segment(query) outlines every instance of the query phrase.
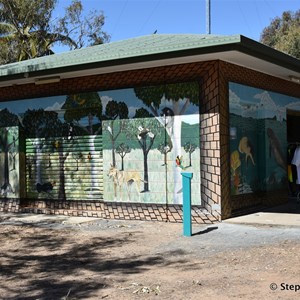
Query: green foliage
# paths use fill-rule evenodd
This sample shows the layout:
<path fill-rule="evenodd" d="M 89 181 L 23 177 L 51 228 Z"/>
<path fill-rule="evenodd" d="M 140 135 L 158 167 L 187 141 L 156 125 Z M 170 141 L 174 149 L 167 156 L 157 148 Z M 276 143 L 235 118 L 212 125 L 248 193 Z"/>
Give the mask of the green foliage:
<path fill-rule="evenodd" d="M 196 145 L 190 142 L 187 142 L 183 147 L 185 151 L 185 152 L 189 153 L 193 153 L 195 151 L 196 147 Z"/>
<path fill-rule="evenodd" d="M 199 86 L 197 82 L 187 82 L 183 83 L 180 83 L 163 85 L 146 87 L 135 88 L 135 93 L 138 98 L 142 100 L 144 104 L 157 110 L 159 107 L 163 98 L 177 102 L 181 99 L 189 99 L 190 102 L 196 105 L 199 105 Z"/>
<path fill-rule="evenodd" d="M 116 147 L 116 151 L 121 157 L 125 157 L 125 155 L 131 152 L 131 148 L 127 145 L 123 143 L 122 143 Z"/>
<path fill-rule="evenodd" d="M 295 57 L 300 59 L 300 9 L 295 12 L 287 11 L 283 12 L 281 17 L 277 17 L 273 19 L 269 26 L 266 27 L 261 34 L 260 41 L 264 44 Z"/>
<path fill-rule="evenodd" d="M 114 120 L 117 118 L 122 119 L 127 119 L 128 117 L 128 109 L 127 105 L 123 102 L 118 102 L 114 100 L 107 102 L 107 104 L 105 110 L 105 116 L 107 119 Z"/>
<path fill-rule="evenodd" d="M 172 145 L 171 145 L 168 143 L 160 143 L 157 148 L 160 152 L 161 154 L 165 154 L 171 151 L 172 149 Z"/>
<path fill-rule="evenodd" d="M 153 115 L 148 112 L 145 108 L 140 108 L 136 110 L 134 118 L 147 118 L 154 117 Z"/>
<path fill-rule="evenodd" d="M 120 155 L 121 159 L 121 169 L 123 172 L 124 168 L 124 158 L 126 155 L 127 154 L 131 152 L 131 148 L 127 145 L 123 143 L 122 143 L 116 147 L 116 153 L 118 153 Z"/>
<path fill-rule="evenodd" d="M 43 109 L 33 110 L 28 109 L 25 113 L 22 122 L 27 137 L 32 138 L 43 138 L 58 137 L 58 136 L 62 137 L 68 135 L 68 128 L 67 124 L 63 123 L 59 120 L 56 112 L 50 111 L 44 111 Z"/>
<path fill-rule="evenodd" d="M 102 105 L 101 100 L 97 92 L 92 93 L 84 93 L 78 94 L 68 95 L 64 104 L 61 109 L 65 109 L 64 119 L 68 123 L 72 123 L 79 127 L 90 134 L 94 134 L 93 125 L 93 120 L 95 117 L 100 121 L 102 114 Z M 86 127 L 80 123 L 84 118 L 88 118 L 88 127 Z"/>
<path fill-rule="evenodd" d="M 4 108 L 6 109 L 1 110 L 0 113 L 0 127 L 6 127 L 15 126 L 19 125 L 19 121 L 17 116 L 14 114 L 8 111 L 8 109 Z"/>
<path fill-rule="evenodd" d="M 80 0 L 73 0 L 70 6 L 65 9 L 65 15 L 60 18 L 53 18 L 53 12 L 57 4 L 57 0 L 0 0 L 0 64 L 30 59 L 51 54 L 53 54 L 53 46 L 59 44 L 65 46 L 70 50 L 90 45 L 101 44 L 109 40 L 109 37 L 102 29 L 105 20 L 102 12 L 93 11 L 88 15 L 84 14 L 82 5 Z"/>

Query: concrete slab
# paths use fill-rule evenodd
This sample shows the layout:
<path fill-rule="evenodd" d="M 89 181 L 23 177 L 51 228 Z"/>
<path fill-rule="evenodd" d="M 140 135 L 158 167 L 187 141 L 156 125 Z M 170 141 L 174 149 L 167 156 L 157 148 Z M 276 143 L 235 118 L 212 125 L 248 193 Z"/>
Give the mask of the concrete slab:
<path fill-rule="evenodd" d="M 281 213 L 263 212 L 260 212 L 256 213 L 243 216 L 232 218 L 223 221 L 226 223 L 243 224 L 249 224 L 253 225 L 257 224 L 262 225 L 283 226 L 299 226 L 300 228 L 300 215 L 298 214 Z"/>
<path fill-rule="evenodd" d="M 300 203 L 296 197 L 290 197 L 286 203 L 271 208 L 267 208 L 263 211 L 250 214 L 242 216 L 231 218 L 224 221 L 228 223 L 243 224 L 258 224 L 262 225 L 285 226 L 300 226 Z"/>

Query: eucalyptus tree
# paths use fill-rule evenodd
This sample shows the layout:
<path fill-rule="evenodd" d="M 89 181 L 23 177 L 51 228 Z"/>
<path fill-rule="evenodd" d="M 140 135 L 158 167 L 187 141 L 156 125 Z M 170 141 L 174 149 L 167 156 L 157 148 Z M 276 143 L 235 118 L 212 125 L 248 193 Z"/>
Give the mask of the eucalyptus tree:
<path fill-rule="evenodd" d="M 54 12 L 58 2 L 57 0 L 0 0 L 0 63 L 4 64 L 12 62 L 30 59 L 47 55 L 53 54 L 53 47 L 56 45 L 65 46 L 70 50 L 92 45 L 101 44 L 109 40 L 109 35 L 102 30 L 105 22 L 105 18 L 102 12 L 95 11 L 85 14 L 83 6 L 80 0 L 73 0 L 71 4 L 65 8 L 65 14 L 61 17 L 55 17 Z"/>
<path fill-rule="evenodd" d="M 297 58 L 300 58 L 300 9 L 295 12 L 289 11 L 284 11 L 280 17 L 275 17 L 268 26 L 264 28 L 261 34 L 260 38 L 260 42 L 271 47 L 286 53 Z"/>

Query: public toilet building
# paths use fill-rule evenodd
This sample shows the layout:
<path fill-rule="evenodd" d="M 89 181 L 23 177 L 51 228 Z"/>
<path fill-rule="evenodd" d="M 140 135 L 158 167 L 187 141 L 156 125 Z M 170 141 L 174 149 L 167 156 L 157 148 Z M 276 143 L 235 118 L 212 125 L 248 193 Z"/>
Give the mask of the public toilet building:
<path fill-rule="evenodd" d="M 182 222 L 182 172 L 192 172 L 191 188 L 192 216 L 194 223 L 212 223 L 267 206 L 286 202 L 289 194 L 298 192 L 298 178 L 295 166 L 300 138 L 300 60 L 268 47 L 241 35 L 228 36 L 176 34 L 154 34 L 0 66 L 0 211 L 15 212 L 27 212 L 108 218 Z"/>

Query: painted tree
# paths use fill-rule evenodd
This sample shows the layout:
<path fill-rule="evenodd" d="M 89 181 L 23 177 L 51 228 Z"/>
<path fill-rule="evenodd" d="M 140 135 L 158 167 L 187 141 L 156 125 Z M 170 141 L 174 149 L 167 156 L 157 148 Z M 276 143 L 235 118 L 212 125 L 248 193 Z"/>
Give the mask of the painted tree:
<path fill-rule="evenodd" d="M 6 197 L 8 193 L 14 192 L 10 182 L 9 171 L 9 153 L 12 148 L 15 148 L 16 143 L 17 133 L 12 132 L 12 137 L 13 138 L 9 139 L 10 131 L 10 127 L 12 128 L 19 124 L 18 117 L 10 112 L 6 109 L 0 111 L 0 148 L 1 152 L 4 152 L 4 158 L 3 177 L 3 181 L 1 184 L 1 194 Z"/>
<path fill-rule="evenodd" d="M 42 171 L 42 158 L 46 147 L 49 147 L 49 140 L 51 141 L 56 140 L 53 144 L 53 151 L 57 152 L 59 156 L 59 190 L 58 199 L 66 199 L 65 187 L 65 183 L 64 164 L 67 156 L 64 152 L 63 145 L 63 141 L 64 137 L 68 135 L 69 129 L 68 124 L 63 123 L 59 120 L 57 112 L 51 111 L 45 111 L 42 109 L 34 110 L 30 110 L 30 109 L 25 112 L 22 120 L 22 124 L 24 128 L 25 132 L 26 138 L 32 141 L 35 151 L 36 176 L 35 180 L 36 184 L 43 184 Z"/>
<path fill-rule="evenodd" d="M 131 152 L 131 148 L 127 145 L 123 143 L 122 143 L 116 147 L 116 153 L 118 153 L 121 158 L 121 171 L 125 170 L 124 169 L 124 158 L 127 154 Z"/>
<path fill-rule="evenodd" d="M 76 162 L 76 167 L 75 171 L 76 173 L 79 169 L 79 162 L 84 160 L 84 156 L 83 156 L 82 152 L 74 152 L 72 153 L 72 157 Z"/>
<path fill-rule="evenodd" d="M 125 127 L 125 119 L 128 119 L 128 109 L 127 105 L 123 102 L 118 102 L 114 100 L 110 100 L 107 104 L 105 108 L 105 115 L 103 116 L 106 121 L 106 125 L 105 129 L 108 131 L 110 140 L 111 140 L 112 150 L 112 164 L 115 168 L 116 165 L 115 152 L 115 143 L 117 139 Z M 115 121 L 118 120 L 118 122 Z"/>
<path fill-rule="evenodd" d="M 64 104 L 61 108 L 65 110 L 64 118 L 67 123 L 72 123 L 75 128 L 79 128 L 87 134 L 92 135 L 97 135 L 101 131 L 101 127 L 102 105 L 101 100 L 97 92 L 91 93 L 85 93 L 68 95 Z"/>
<path fill-rule="evenodd" d="M 149 192 L 149 185 L 148 162 L 148 155 L 153 146 L 155 139 L 162 134 L 163 129 L 159 122 L 146 110 L 143 108 L 139 108 L 136 112 L 134 119 L 127 121 L 125 131 L 127 138 L 136 140 L 141 148 L 142 149 L 143 157 L 144 181 L 144 188 L 143 192 Z"/>
<path fill-rule="evenodd" d="M 193 166 L 192 165 L 191 154 L 195 151 L 196 147 L 196 145 L 190 142 L 186 142 L 183 148 L 184 148 L 185 152 L 189 154 L 189 167 Z"/>
<path fill-rule="evenodd" d="M 171 149 L 171 145 L 170 145 L 165 142 L 160 144 L 159 144 L 158 148 L 156 149 L 158 149 L 160 153 L 164 155 L 164 162 L 163 166 L 167 165 L 167 153 L 169 153 L 170 152 L 172 148 Z"/>
<path fill-rule="evenodd" d="M 199 106 L 199 84 L 196 82 L 188 82 L 184 83 L 170 84 L 165 85 L 135 88 L 135 95 L 147 106 L 149 110 L 155 117 L 165 128 L 173 148 L 173 154 L 174 166 L 175 164 L 175 160 L 177 156 L 181 156 L 181 127 L 182 125 L 181 116 L 186 113 L 190 105 Z M 174 184 L 173 201 L 175 204 L 182 203 L 182 199 L 180 192 L 182 189 L 181 177 L 179 168 L 174 168 L 173 175 Z"/>
<path fill-rule="evenodd" d="M 68 95 L 64 104 L 61 108 L 65 110 L 64 118 L 66 122 L 72 124 L 74 128 L 76 135 L 89 135 L 89 140 L 88 144 L 91 157 L 92 158 L 88 160 L 91 164 L 91 181 L 92 179 L 90 190 L 91 192 L 99 190 L 99 184 L 94 175 L 95 173 L 95 162 L 93 158 L 96 156 L 95 140 L 97 135 L 101 133 L 102 105 L 100 97 L 96 91 L 92 93 L 85 93 Z"/>
<path fill-rule="evenodd" d="M 53 54 L 53 46 L 58 45 L 67 47 L 70 50 L 80 48 L 91 45 L 101 44 L 109 40 L 110 37 L 102 30 L 105 20 L 103 12 L 93 11 L 85 15 L 83 6 L 80 0 L 73 0 L 71 4 L 65 8 L 65 12 L 63 16 L 59 17 L 52 17 L 57 4 L 58 0 L 0 0 L 0 63 L 4 64 L 6 63 L 30 59 L 51 54 Z"/>

